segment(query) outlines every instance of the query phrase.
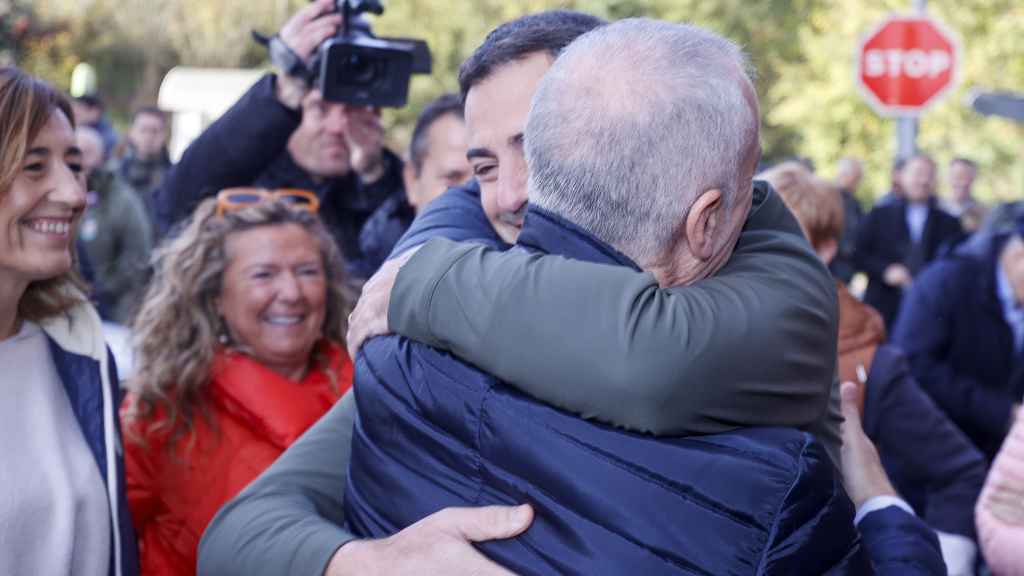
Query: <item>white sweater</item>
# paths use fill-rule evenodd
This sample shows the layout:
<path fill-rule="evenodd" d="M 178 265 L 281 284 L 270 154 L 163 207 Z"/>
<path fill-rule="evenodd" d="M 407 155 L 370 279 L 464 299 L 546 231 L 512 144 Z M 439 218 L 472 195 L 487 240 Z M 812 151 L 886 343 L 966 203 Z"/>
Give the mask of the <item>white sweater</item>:
<path fill-rule="evenodd" d="M 111 529 L 109 501 L 101 472 L 83 436 L 55 367 L 45 335 L 37 325 L 26 322 L 18 334 L 0 342 L 0 450 L 3 460 L 0 470 L 0 574 L 64 574 L 106 576 L 109 570 Z"/>

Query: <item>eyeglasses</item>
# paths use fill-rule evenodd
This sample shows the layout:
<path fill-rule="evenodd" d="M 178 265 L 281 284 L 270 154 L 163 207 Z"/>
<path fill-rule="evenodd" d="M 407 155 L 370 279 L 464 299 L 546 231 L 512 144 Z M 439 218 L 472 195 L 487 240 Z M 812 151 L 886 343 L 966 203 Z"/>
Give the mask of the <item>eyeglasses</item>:
<path fill-rule="evenodd" d="M 277 189 L 273 190 L 250 187 L 238 187 L 221 190 L 217 196 L 217 204 L 216 217 L 222 217 L 226 213 L 237 211 L 267 201 L 280 201 L 285 203 L 291 208 L 314 213 L 318 211 L 320 203 L 316 195 L 308 190 L 296 189 Z"/>

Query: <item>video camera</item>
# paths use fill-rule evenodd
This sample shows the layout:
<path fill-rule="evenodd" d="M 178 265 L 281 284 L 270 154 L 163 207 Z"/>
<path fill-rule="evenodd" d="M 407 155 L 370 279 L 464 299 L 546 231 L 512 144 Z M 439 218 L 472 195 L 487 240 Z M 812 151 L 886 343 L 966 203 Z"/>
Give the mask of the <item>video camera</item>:
<path fill-rule="evenodd" d="M 372 107 L 402 107 L 407 103 L 409 82 L 412 74 L 429 74 L 431 70 L 431 57 L 428 45 L 424 40 L 404 38 L 379 38 L 373 35 L 369 24 L 362 15 L 368 13 L 379 15 L 385 10 L 379 0 L 336 0 L 337 10 L 343 14 L 343 27 L 337 35 L 324 41 L 318 48 L 308 69 L 278 38 L 266 39 L 257 36 L 257 40 L 269 46 L 272 61 L 288 74 L 302 78 L 310 85 L 319 89 L 325 100 Z"/>

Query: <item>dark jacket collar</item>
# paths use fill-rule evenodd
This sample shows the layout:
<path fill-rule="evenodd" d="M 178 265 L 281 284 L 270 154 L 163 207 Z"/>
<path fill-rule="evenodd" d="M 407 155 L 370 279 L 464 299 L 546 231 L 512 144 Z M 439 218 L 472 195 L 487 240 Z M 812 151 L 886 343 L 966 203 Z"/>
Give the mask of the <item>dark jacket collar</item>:
<path fill-rule="evenodd" d="M 518 245 L 530 250 L 559 255 L 578 260 L 630 267 L 638 271 L 642 270 L 631 259 L 568 220 L 531 204 L 528 209 L 522 230 L 517 241 Z"/>
<path fill-rule="evenodd" d="M 531 204 L 528 209 L 523 228 L 516 244 L 530 250 L 560 255 L 574 259 L 592 262 L 626 266 L 639 271 L 643 270 L 630 258 L 573 223 L 557 215 Z M 752 206 L 747 218 L 747 225 L 756 217 L 772 195 L 771 187 L 765 181 L 755 180 L 752 187 Z M 796 222 L 790 217 L 797 232 Z M 777 206 L 783 206 L 780 200 Z"/>

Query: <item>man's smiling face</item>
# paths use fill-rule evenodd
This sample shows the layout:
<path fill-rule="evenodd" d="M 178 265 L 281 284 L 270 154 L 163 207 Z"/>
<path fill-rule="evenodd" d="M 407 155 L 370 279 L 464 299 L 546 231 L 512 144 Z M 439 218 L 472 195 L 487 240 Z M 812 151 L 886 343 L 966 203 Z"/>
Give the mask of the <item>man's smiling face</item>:
<path fill-rule="evenodd" d="M 552 64 L 552 58 L 546 52 L 536 52 L 526 57 L 500 66 L 492 74 L 469 90 L 465 101 L 465 115 L 469 138 L 469 149 L 467 155 L 480 186 L 482 206 L 494 229 L 505 242 L 514 243 L 521 229 L 527 202 L 527 170 L 523 149 L 523 134 L 533 95 L 541 79 Z"/>

